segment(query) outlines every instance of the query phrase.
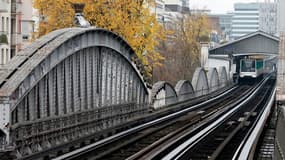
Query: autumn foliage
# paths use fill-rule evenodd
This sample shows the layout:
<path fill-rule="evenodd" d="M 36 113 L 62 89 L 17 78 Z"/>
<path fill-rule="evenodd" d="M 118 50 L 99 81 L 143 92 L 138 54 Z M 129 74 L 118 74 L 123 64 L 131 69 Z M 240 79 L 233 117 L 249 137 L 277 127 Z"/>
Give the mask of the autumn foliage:
<path fill-rule="evenodd" d="M 197 13 L 198 14 L 187 15 L 187 14 L 177 17 L 172 23 L 168 25 L 170 30 L 172 31 L 172 35 L 158 47 L 159 51 L 165 59 L 162 63 L 162 67 L 154 67 L 153 76 L 154 74 L 153 80 L 154 82 L 160 80 L 168 81 L 175 85 L 177 81 L 182 79 L 191 81 L 194 72 L 196 68 L 200 66 L 200 42 L 209 42 L 209 26 L 206 15 Z"/>
<path fill-rule="evenodd" d="M 40 15 L 44 15 L 44 20 L 39 23 L 39 36 L 44 35 L 54 30 L 73 26 L 74 11 L 72 8 L 71 3 L 85 3 L 84 14 L 85 18 L 94 26 L 110 30 L 124 37 L 128 43 L 132 46 L 138 56 L 150 72 L 152 66 L 160 65 L 160 61 L 164 59 L 155 49 L 159 42 L 164 39 L 164 32 L 162 26 L 158 24 L 155 15 L 150 13 L 148 7 L 154 4 L 151 0 L 136 0 L 34 0 L 34 7 L 39 10 Z"/>

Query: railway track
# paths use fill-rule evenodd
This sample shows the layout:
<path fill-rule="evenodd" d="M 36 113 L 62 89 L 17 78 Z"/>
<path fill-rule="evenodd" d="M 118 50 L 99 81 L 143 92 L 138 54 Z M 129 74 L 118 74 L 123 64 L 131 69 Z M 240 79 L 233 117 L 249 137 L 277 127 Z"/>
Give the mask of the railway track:
<path fill-rule="evenodd" d="M 189 159 L 193 160 L 210 159 L 212 160 L 217 159 L 239 159 L 243 156 L 248 156 L 251 149 L 246 142 L 249 141 L 253 141 L 249 146 L 254 145 L 253 136 L 257 136 L 259 135 L 250 133 L 256 128 L 255 126 L 263 115 L 263 112 L 267 103 L 267 98 L 272 96 L 275 80 L 269 80 L 264 83 L 263 87 L 259 87 L 259 89 L 247 96 L 246 100 L 239 104 L 231 106 L 225 113 L 218 116 L 216 118 L 212 117 L 213 120 L 208 121 L 207 124 L 196 127 L 196 129 L 185 127 L 174 133 L 172 133 L 173 136 L 169 135 L 156 142 L 153 146 L 150 146 L 130 157 L 127 159 L 168 159 Z"/>
<path fill-rule="evenodd" d="M 135 128 L 131 131 L 127 131 L 120 136 L 116 138 L 111 137 L 103 142 L 87 146 L 84 148 L 79 149 L 56 158 L 56 160 L 65 159 L 115 159 L 117 160 L 122 159 L 126 159 L 131 156 L 135 154 L 146 147 L 151 145 L 156 142 L 163 137 L 168 135 L 173 132 L 182 129 L 180 128 L 190 127 L 194 128 L 198 125 L 204 124 L 208 121 L 214 116 L 222 113 L 227 111 L 226 107 L 234 103 L 238 103 L 244 98 L 246 94 L 254 90 L 249 86 L 244 85 L 237 88 L 231 92 L 222 95 L 211 101 L 208 101 L 198 105 L 193 106 L 178 112 L 147 123 L 141 126 L 142 127 Z"/>

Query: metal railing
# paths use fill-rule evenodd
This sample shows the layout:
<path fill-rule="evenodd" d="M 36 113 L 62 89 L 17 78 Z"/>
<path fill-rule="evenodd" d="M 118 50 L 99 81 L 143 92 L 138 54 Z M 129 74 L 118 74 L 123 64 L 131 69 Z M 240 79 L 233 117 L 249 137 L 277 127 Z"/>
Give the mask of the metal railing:
<path fill-rule="evenodd" d="M 7 151 L 9 147 L 7 145 L 6 137 L 2 135 L 0 137 L 0 152 L 3 151 Z M 8 147 L 8 148 L 7 149 L 7 147 Z"/>
<path fill-rule="evenodd" d="M 0 151 L 4 151 L 5 149 L 5 143 L 4 142 L 6 141 L 3 141 L 3 137 L 0 137 Z"/>

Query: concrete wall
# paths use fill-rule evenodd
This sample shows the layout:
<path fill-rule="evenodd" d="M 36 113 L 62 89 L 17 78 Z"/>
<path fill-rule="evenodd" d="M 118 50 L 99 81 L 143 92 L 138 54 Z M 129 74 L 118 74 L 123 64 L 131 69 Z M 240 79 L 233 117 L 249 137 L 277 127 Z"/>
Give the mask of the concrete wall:
<path fill-rule="evenodd" d="M 209 54 L 209 44 L 207 43 L 201 43 L 201 55 L 200 59 L 201 67 L 205 67 L 203 68 L 207 67 L 208 58 Z"/>
<path fill-rule="evenodd" d="M 185 80 L 182 80 L 178 81 L 175 87 L 175 90 L 179 99 L 179 101 L 187 100 L 188 99 L 192 97 L 193 95 L 194 97 L 194 92 L 195 92 L 193 87 L 190 81 Z"/>
<path fill-rule="evenodd" d="M 190 100 L 192 98 L 205 95 L 224 87 L 230 85 L 229 80 L 227 76 L 228 74 L 224 66 L 221 66 L 217 69 L 212 67 L 207 74 L 204 68 L 197 68 L 194 74 L 191 82 L 187 80 L 181 80 L 177 82 L 175 88 L 169 83 L 164 81 L 160 81 L 154 84 L 152 88 L 150 98 L 152 106 L 151 107 L 155 109 L 163 108 L 164 107 L 178 102 Z"/>
<path fill-rule="evenodd" d="M 218 68 L 224 66 L 226 69 L 227 73 L 231 72 L 229 70 L 230 65 L 230 61 L 229 60 L 221 59 L 213 58 L 209 58 L 207 64 L 206 63 L 206 68 Z"/>

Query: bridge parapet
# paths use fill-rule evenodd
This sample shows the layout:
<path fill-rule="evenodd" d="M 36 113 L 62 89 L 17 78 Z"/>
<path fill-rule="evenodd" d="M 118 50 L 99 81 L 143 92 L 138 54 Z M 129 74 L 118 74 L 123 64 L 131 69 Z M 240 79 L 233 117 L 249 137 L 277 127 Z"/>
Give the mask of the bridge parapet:
<path fill-rule="evenodd" d="M 209 88 L 209 91 L 214 91 L 218 89 L 220 85 L 218 72 L 216 68 L 209 68 L 208 73 L 207 71 L 207 76 Z"/>
<path fill-rule="evenodd" d="M 229 79 L 227 75 L 228 75 L 226 69 L 226 67 L 224 66 L 222 66 L 218 68 L 218 72 L 219 76 L 220 87 L 224 87 L 225 86 L 229 83 L 228 80 Z"/>
<path fill-rule="evenodd" d="M 167 105 L 172 104 L 178 101 L 178 97 L 176 92 L 174 88 L 170 83 L 163 81 L 159 81 L 153 85 L 151 97 L 154 110 L 155 109 L 157 109 L 163 106 Z"/>
<path fill-rule="evenodd" d="M 208 78 L 205 70 L 204 69 L 199 67 L 198 69 L 197 67 L 193 75 L 192 82 L 193 87 L 195 91 L 196 96 L 200 96 L 208 93 L 209 91 L 209 87 Z"/>
<path fill-rule="evenodd" d="M 204 95 L 217 90 L 217 89 L 225 87 L 230 84 L 229 81 L 225 67 L 220 67 L 218 71 L 216 68 L 210 68 L 206 74 L 206 71 L 202 68 L 198 68 L 196 69 L 192 79 L 192 84 L 190 81 L 186 80 L 182 80 L 178 81 L 175 87 L 175 90 L 173 89 L 174 87 L 169 83 L 164 81 L 160 81 L 154 84 L 151 93 L 151 100 L 152 106 L 155 110 L 156 109 L 162 108 L 168 105 L 187 100 Z"/>
<path fill-rule="evenodd" d="M 181 80 L 179 81 L 178 81 L 175 87 L 176 92 L 178 96 L 180 102 L 181 101 L 186 100 L 192 97 L 194 97 L 194 89 L 190 81 L 186 80 Z"/>

